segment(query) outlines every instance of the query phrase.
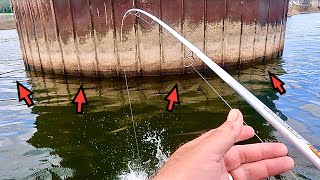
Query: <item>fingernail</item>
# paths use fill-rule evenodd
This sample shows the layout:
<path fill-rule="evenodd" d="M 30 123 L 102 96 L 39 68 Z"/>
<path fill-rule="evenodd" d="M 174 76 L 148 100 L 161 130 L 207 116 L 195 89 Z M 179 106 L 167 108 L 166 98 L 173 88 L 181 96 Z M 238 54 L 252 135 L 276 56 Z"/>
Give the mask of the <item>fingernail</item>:
<path fill-rule="evenodd" d="M 229 113 L 228 118 L 227 116 L 227 121 L 231 122 L 236 121 L 239 114 L 239 110 L 235 109 L 232 109 Z"/>

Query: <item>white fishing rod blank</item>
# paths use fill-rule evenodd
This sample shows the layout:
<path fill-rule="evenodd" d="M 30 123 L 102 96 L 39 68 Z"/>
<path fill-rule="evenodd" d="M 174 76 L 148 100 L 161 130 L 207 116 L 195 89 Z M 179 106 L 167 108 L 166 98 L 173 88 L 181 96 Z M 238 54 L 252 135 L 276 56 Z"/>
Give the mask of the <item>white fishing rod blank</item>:
<path fill-rule="evenodd" d="M 149 13 L 139 9 L 130 9 L 125 13 L 124 18 L 131 12 L 141 13 L 147 16 L 167 30 L 169 32 L 188 48 L 212 70 L 243 98 L 249 104 L 267 121 L 278 131 L 292 144 L 309 160 L 310 160 L 317 169 L 320 170 L 320 152 L 315 148 L 284 121 L 263 103 L 255 96 L 237 81 L 218 65 L 200 50 L 172 28 L 156 17 Z"/>

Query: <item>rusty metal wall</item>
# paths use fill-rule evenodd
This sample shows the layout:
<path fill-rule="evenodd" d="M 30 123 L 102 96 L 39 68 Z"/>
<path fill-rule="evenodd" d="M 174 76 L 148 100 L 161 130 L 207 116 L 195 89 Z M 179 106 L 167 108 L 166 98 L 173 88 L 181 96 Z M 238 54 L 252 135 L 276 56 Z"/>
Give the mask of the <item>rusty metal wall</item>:
<path fill-rule="evenodd" d="M 189 54 L 189 50 L 157 24 L 151 26 L 143 20 L 134 16 L 130 16 L 125 20 L 122 49 L 120 39 L 120 27 L 123 14 L 130 8 L 137 8 L 142 9 L 158 17 L 175 29 L 220 65 L 227 66 L 237 66 L 273 58 L 282 55 L 286 25 L 288 6 L 289 0 L 11 0 L 14 8 L 20 42 L 21 50 L 27 68 L 51 73 L 93 76 L 119 76 L 125 70 L 133 76 L 140 75 L 155 75 L 184 73 L 191 70 L 183 67 L 182 59 Z M 195 60 L 196 69 L 203 70 L 207 67 L 199 60 Z M 151 20 L 142 15 L 143 19 Z"/>

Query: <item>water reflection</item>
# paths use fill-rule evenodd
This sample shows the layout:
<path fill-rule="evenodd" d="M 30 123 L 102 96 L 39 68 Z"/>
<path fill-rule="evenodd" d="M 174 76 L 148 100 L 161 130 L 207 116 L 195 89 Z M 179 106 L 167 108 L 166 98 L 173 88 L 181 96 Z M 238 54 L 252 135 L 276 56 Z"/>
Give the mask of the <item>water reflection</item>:
<path fill-rule="evenodd" d="M 132 123 L 129 114 L 128 98 L 126 94 L 125 82 L 123 78 L 101 79 L 64 77 L 29 72 L 29 76 L 36 104 L 32 110 L 33 114 L 38 114 L 35 124 L 37 131 L 27 142 L 37 148 L 49 148 L 53 150 L 51 154 L 57 155 L 62 159 L 61 166 L 72 170 L 73 175 L 76 179 L 93 177 L 100 178 L 107 177 L 111 179 L 132 176 L 130 169 L 138 166 L 138 176 L 146 177 L 150 175 L 165 161 L 167 156 L 182 144 L 194 138 L 200 134 L 223 123 L 228 112 L 228 108 L 198 76 L 192 75 L 180 76 L 133 78 L 129 79 L 129 85 L 135 122 L 137 127 L 137 136 L 141 159 L 139 160 L 137 154 Z M 234 77 L 252 91 L 271 108 L 280 113 L 271 101 L 278 98 L 270 87 L 267 72 L 270 68 L 278 74 L 284 73 L 277 59 L 275 63 L 263 64 L 234 74 Z M 245 115 L 246 122 L 255 128 L 261 138 L 271 141 L 275 141 L 274 132 L 256 112 L 225 84 L 213 74 L 205 74 L 209 81 L 226 100 L 230 103 L 233 108 L 240 108 Z M 81 83 L 84 87 L 90 105 L 85 107 L 85 113 L 81 115 L 75 114 L 75 106 L 71 102 Z M 176 107 L 174 112 L 170 113 L 165 111 L 167 101 L 162 100 L 176 83 L 178 83 L 181 101 L 181 105 Z M 57 175 L 55 171 L 49 170 L 51 174 Z M 258 142 L 254 138 L 251 142 Z"/>
<path fill-rule="evenodd" d="M 197 136 L 208 129 L 214 128 L 221 124 L 228 113 L 228 109 L 198 76 L 189 75 L 154 78 L 138 78 L 130 79 L 129 85 L 133 102 L 133 107 L 137 128 L 138 143 L 142 160 L 138 161 L 135 149 L 133 130 L 129 114 L 128 99 L 126 95 L 124 78 L 108 79 L 79 79 L 70 77 L 52 76 L 25 72 L 23 62 L 19 53 L 19 44 L 16 30 L 0 31 L 0 165 L 0 179 L 36 179 L 65 178 L 72 177 L 76 179 L 96 177 L 131 179 L 135 177 L 145 178 L 154 172 L 179 145 Z M 295 129 L 319 149 L 320 141 L 319 100 L 320 96 L 319 67 L 319 48 L 320 36 L 319 32 L 320 14 L 306 14 L 288 18 L 286 38 L 286 47 L 282 59 L 265 64 L 256 65 L 238 72 L 233 72 L 233 76 L 244 85 L 284 119 Z M 287 142 L 275 131 L 246 103 L 226 85 L 214 75 L 206 74 L 209 80 L 234 108 L 240 108 L 245 115 L 246 122 L 256 129 L 261 137 L 265 140 Z M 295 159 L 296 166 L 295 171 L 299 173 L 300 179 L 320 179 L 319 171 L 289 144 L 289 155 Z M 30 109 L 17 101 L 16 86 L 17 80 L 35 91 L 36 106 Z M 70 103 L 81 83 L 85 86 L 89 101 L 89 105 L 85 107 L 85 114 L 79 116 L 75 112 L 75 106 Z M 168 91 L 176 84 L 179 83 L 181 105 L 175 107 L 175 113 L 165 112 L 166 103 L 163 99 Z M 286 83 L 287 94 L 280 97 L 273 91 L 269 83 L 268 70 L 280 75 L 281 80 Z M 288 174 L 285 179 L 292 179 L 292 175 Z M 256 138 L 250 142 L 257 142 Z"/>

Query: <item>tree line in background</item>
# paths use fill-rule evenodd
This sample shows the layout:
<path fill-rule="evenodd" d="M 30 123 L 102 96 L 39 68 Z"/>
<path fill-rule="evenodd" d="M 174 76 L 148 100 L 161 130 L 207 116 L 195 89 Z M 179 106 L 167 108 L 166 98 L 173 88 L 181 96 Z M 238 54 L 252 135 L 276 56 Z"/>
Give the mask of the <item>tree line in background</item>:
<path fill-rule="evenodd" d="M 11 13 L 13 12 L 12 7 L 10 1 L 11 0 L 0 0 L 0 13 Z"/>

